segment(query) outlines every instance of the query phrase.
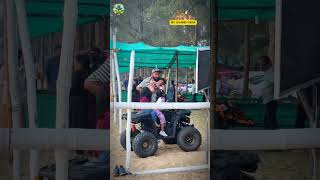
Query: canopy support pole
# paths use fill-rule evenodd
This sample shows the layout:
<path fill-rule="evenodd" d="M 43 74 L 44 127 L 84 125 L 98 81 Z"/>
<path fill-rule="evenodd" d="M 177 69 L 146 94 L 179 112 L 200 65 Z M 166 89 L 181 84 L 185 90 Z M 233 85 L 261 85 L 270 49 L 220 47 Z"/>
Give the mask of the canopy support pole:
<path fill-rule="evenodd" d="M 18 26 L 23 56 L 25 66 L 25 70 L 27 79 L 27 94 L 28 110 L 29 128 L 35 128 L 37 127 L 36 123 L 37 119 L 37 108 L 36 85 L 36 81 L 35 66 L 33 60 L 32 50 L 31 45 L 27 22 L 27 16 L 25 7 L 26 7 L 24 0 L 15 0 L 16 11 L 17 15 Z M 39 168 L 39 159 L 37 150 L 31 149 L 30 152 L 30 179 L 33 179 L 38 176 Z"/>
<path fill-rule="evenodd" d="M 199 50 L 197 47 L 196 58 L 196 67 L 194 71 L 195 83 L 196 93 L 198 93 L 198 74 L 199 70 L 198 72 L 199 64 L 198 66 L 199 62 L 199 58 L 198 60 L 199 56 Z"/>
<path fill-rule="evenodd" d="M 169 85 L 170 81 L 169 83 L 170 79 L 171 68 L 169 68 L 167 76 L 166 89 L 166 95 L 168 93 L 168 89 Z"/>
<path fill-rule="evenodd" d="M 117 60 L 116 44 L 116 36 L 114 33 L 113 37 L 113 41 L 114 55 L 114 60 L 116 75 L 117 80 L 117 84 L 118 94 L 119 102 L 122 102 L 122 97 L 121 82 L 119 70 L 118 59 Z M 122 128 L 122 109 L 119 109 L 119 134 L 121 134 Z"/>
<path fill-rule="evenodd" d="M 178 83 L 179 85 L 178 81 L 179 79 L 178 78 L 179 72 L 178 74 L 179 69 L 178 54 L 179 53 L 175 52 L 176 67 L 176 82 L 175 97 L 175 102 L 178 102 L 178 88 L 179 86 Z"/>
<path fill-rule="evenodd" d="M 20 124 L 22 112 L 21 105 L 21 101 L 20 97 L 18 93 L 18 81 L 17 83 L 18 75 L 18 59 L 17 34 L 18 36 L 17 27 L 16 15 L 15 13 L 14 2 L 10 0 L 6 0 L 6 15 L 7 21 L 6 19 L 7 27 L 6 25 L 7 31 L 6 29 L 7 35 L 7 44 L 8 66 L 10 95 L 12 107 L 12 128 L 20 128 L 21 122 Z M 14 148 L 13 153 L 13 166 L 12 170 L 13 176 L 13 180 L 21 180 L 21 151 Z"/>
<path fill-rule="evenodd" d="M 189 93 L 188 86 L 189 83 L 188 78 L 188 71 L 189 73 L 188 68 L 186 68 L 186 84 L 187 84 L 186 88 L 186 92 Z"/>
<path fill-rule="evenodd" d="M 130 109 L 127 109 L 127 117 L 126 136 L 126 168 L 128 172 L 130 170 L 131 158 L 131 115 L 132 109 L 128 108 Z M 128 84 L 127 101 L 129 104 L 132 100 L 132 89 L 133 83 L 134 69 L 135 55 L 135 51 L 133 51 L 131 52 L 130 63 L 129 80 Z"/>
<path fill-rule="evenodd" d="M 77 8 L 78 0 L 67 0 L 64 4 L 64 10 L 63 14 L 64 18 L 63 23 L 63 29 L 62 46 L 61 51 L 59 73 L 57 83 L 57 92 L 56 115 L 56 128 L 61 129 L 68 128 L 69 112 L 69 96 L 71 84 L 72 69 L 73 59 L 74 46 L 76 31 L 76 26 L 78 11 L 78 6 Z M 68 156 L 69 155 L 68 150 L 63 148 L 55 149 L 56 170 L 56 174 L 55 178 L 61 180 L 68 180 L 68 171 L 69 167 Z"/>
<path fill-rule="evenodd" d="M 110 60 L 111 60 L 111 69 L 112 85 L 113 101 L 114 102 L 118 101 L 117 100 L 117 94 L 115 84 L 115 70 L 114 57 L 114 53 L 116 52 L 112 52 Z M 114 117 L 113 116 L 114 120 L 114 123 L 116 123 L 117 119 L 117 111 L 114 107 L 113 109 L 113 113 Z"/>

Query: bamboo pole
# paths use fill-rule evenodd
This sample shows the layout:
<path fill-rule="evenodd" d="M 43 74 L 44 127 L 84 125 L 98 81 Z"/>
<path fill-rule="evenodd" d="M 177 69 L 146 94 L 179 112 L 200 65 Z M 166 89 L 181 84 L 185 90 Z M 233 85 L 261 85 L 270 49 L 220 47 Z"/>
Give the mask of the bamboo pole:
<path fill-rule="evenodd" d="M 27 16 L 25 8 L 25 0 L 15 0 L 16 9 L 19 32 L 24 62 L 26 75 L 27 77 L 27 92 L 28 112 L 29 128 L 36 128 L 37 116 L 37 107 L 36 86 L 36 82 L 35 65 L 33 61 L 33 57 L 32 52 L 31 43 L 27 26 Z M 30 179 L 33 179 L 38 176 L 39 166 L 39 160 L 38 151 L 30 149 Z"/>
<path fill-rule="evenodd" d="M 178 84 L 178 78 L 179 72 L 178 74 L 179 66 L 178 58 L 178 54 L 176 51 L 175 55 L 176 61 L 176 83 L 175 98 L 175 102 L 178 102 L 178 90 L 179 84 L 178 86 L 179 82 Z"/>
<path fill-rule="evenodd" d="M 18 92 L 18 60 L 17 53 L 18 55 L 17 38 L 17 25 L 15 11 L 14 6 L 14 2 L 10 0 L 6 0 L 6 10 L 7 16 L 6 14 L 7 22 L 6 20 L 7 26 L 7 35 L 8 39 L 7 44 L 8 66 L 10 95 L 12 107 L 12 128 L 18 128 L 22 126 L 20 121 L 22 118 L 21 100 Z M 15 148 L 13 151 L 13 166 L 12 170 L 13 176 L 13 180 L 21 180 L 21 152 Z"/>
<path fill-rule="evenodd" d="M 186 88 L 186 92 L 189 93 L 188 86 L 189 83 L 188 78 L 188 68 L 186 68 L 186 83 L 187 87 Z"/>
<path fill-rule="evenodd" d="M 33 129 L 25 128 L 18 128 L 10 129 L 0 128 L 0 151 L 7 150 L 11 148 L 22 150 L 27 150 L 32 148 L 40 150 L 48 150 L 59 149 L 64 148 L 70 150 L 110 150 L 109 138 L 105 139 L 109 136 L 110 132 L 109 130 L 95 129 L 80 129 L 76 128 L 68 129 L 37 128 Z"/>
<path fill-rule="evenodd" d="M 225 130 L 221 129 L 215 130 L 210 133 L 212 138 L 210 142 L 211 146 L 210 150 L 279 150 L 320 148 L 320 139 L 319 141 L 320 132 L 318 128 L 305 128 L 303 129 L 289 129 L 267 130 Z M 8 148 L 27 149 L 34 148 L 47 150 L 62 147 L 73 150 L 79 149 L 88 150 L 103 150 L 108 149 L 108 143 L 105 138 L 110 132 L 107 130 L 73 129 L 48 129 L 38 128 L 34 129 L 22 128 L 11 129 L 7 128 L 0 128 L 0 151 L 7 150 Z M 248 139 L 250 139 L 250 143 L 248 143 Z"/>
<path fill-rule="evenodd" d="M 199 50 L 197 47 L 196 62 L 196 68 L 195 66 L 193 73 L 193 77 L 195 78 L 195 82 L 196 88 L 195 86 L 196 90 L 196 93 L 198 93 L 198 73 L 199 61 L 198 57 L 199 59 Z"/>
<path fill-rule="evenodd" d="M 126 136 L 126 168 L 128 172 L 130 170 L 131 158 L 131 115 L 132 109 L 127 109 L 127 117 Z M 128 81 L 127 103 L 131 103 L 132 99 L 132 90 L 134 74 L 134 67 L 135 55 L 135 51 L 132 51 L 131 54 L 130 60 L 129 83 Z"/>
<path fill-rule="evenodd" d="M 116 109 L 206 109 L 210 108 L 210 103 L 208 102 L 199 102 L 193 103 L 185 102 L 177 103 L 173 102 L 163 103 L 149 103 L 133 102 L 127 103 L 129 102 L 118 102 L 110 104 Z"/>
<path fill-rule="evenodd" d="M 72 67 L 73 57 L 74 45 L 76 30 L 76 26 L 78 11 L 77 5 L 78 1 L 76 0 L 67 0 L 64 4 L 64 11 L 63 13 L 64 19 L 62 43 L 59 72 L 57 83 L 57 93 L 56 116 L 56 128 L 61 129 L 68 128 L 69 112 L 69 94 L 71 85 Z M 68 158 L 68 150 L 63 148 L 55 149 L 56 170 L 56 174 L 55 178 L 61 180 L 68 180 L 68 169 L 69 165 Z"/>
<path fill-rule="evenodd" d="M 118 60 L 117 58 L 117 54 L 118 53 L 114 52 L 114 57 L 115 69 L 117 81 L 118 90 L 118 94 L 119 102 L 122 102 L 122 97 L 121 82 L 119 70 Z M 122 109 L 119 109 L 119 134 L 121 134 L 122 128 Z M 116 35 L 113 35 L 113 49 L 116 50 Z"/>
<path fill-rule="evenodd" d="M 170 81 L 170 79 L 171 67 L 168 71 L 167 77 L 166 88 L 166 95 L 168 93 L 168 89 Z"/>
<path fill-rule="evenodd" d="M 113 102 L 116 102 L 117 100 L 117 94 L 115 84 L 115 71 L 114 58 L 113 53 L 114 53 L 113 51 L 110 57 L 111 63 L 111 68 L 112 74 L 111 72 L 112 80 L 112 88 L 113 98 Z M 114 119 L 114 123 L 116 123 L 117 119 L 117 110 L 111 106 L 113 110 Z"/>

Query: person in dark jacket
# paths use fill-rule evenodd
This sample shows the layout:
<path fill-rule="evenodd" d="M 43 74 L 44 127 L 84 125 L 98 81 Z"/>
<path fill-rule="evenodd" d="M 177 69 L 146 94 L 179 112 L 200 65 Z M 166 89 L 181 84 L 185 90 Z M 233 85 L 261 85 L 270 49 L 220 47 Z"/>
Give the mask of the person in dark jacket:
<path fill-rule="evenodd" d="M 88 128 L 88 116 L 87 112 L 88 106 L 88 93 L 84 88 L 84 82 L 88 75 L 89 65 L 89 63 L 87 55 L 77 55 L 75 60 L 74 63 L 74 70 L 72 74 L 72 83 L 70 91 L 70 120 L 69 127 L 72 128 Z"/>

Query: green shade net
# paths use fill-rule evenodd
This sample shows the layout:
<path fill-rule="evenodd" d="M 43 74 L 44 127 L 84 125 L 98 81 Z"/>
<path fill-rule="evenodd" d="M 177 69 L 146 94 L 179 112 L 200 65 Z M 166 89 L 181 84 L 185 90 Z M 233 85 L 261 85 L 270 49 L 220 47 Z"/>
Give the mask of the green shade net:
<path fill-rule="evenodd" d="M 63 23 L 63 16 L 64 0 L 26 0 L 26 5 L 28 20 L 29 32 L 32 38 L 34 38 L 45 35 L 49 33 L 58 32 L 62 31 Z M 218 0 L 219 18 L 221 20 L 255 20 L 256 18 L 259 20 L 273 20 L 275 15 L 275 0 Z M 101 20 L 106 17 L 108 17 L 110 12 L 109 5 L 110 0 L 78 0 L 78 19 L 77 24 L 80 25 L 92 23 Z"/>
<path fill-rule="evenodd" d="M 254 20 L 256 19 L 261 20 L 273 20 L 275 16 L 275 0 L 218 0 L 218 16 L 219 20 Z"/>
<path fill-rule="evenodd" d="M 63 18 L 64 0 L 26 0 L 26 8 L 28 19 L 28 29 L 31 37 L 34 38 L 45 35 L 49 33 L 58 32 L 62 31 L 63 25 Z M 109 0 L 78 0 L 78 17 L 77 24 L 80 25 L 87 24 L 99 21 L 104 19 L 104 18 L 109 16 Z"/>
<path fill-rule="evenodd" d="M 178 57 L 178 68 L 194 68 L 196 65 L 197 47 L 182 46 L 172 47 L 156 47 L 144 44 L 143 42 L 134 43 L 132 44 L 120 42 L 117 42 L 116 46 L 118 50 L 117 57 L 118 57 L 119 69 L 120 73 L 128 72 L 129 70 L 131 50 L 135 50 L 135 68 L 153 68 L 157 66 L 159 68 L 176 68 L 176 57 Z M 110 42 L 110 47 L 113 47 L 113 41 Z"/>

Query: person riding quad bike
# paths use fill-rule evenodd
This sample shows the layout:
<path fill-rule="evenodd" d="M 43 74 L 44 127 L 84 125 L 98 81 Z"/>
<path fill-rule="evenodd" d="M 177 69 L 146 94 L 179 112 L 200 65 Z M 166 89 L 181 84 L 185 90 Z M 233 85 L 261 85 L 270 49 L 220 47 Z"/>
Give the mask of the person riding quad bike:
<path fill-rule="evenodd" d="M 156 152 L 158 148 L 158 140 L 161 139 L 167 144 L 177 144 L 182 150 L 187 151 L 196 151 L 200 146 L 202 141 L 200 132 L 190 123 L 190 119 L 191 111 L 187 110 L 162 110 L 163 113 L 166 119 L 166 123 L 165 130 L 168 136 L 167 137 L 163 137 L 159 135 L 160 127 L 154 128 L 150 113 L 138 113 L 132 114 L 131 133 L 131 148 L 138 156 L 143 158 L 153 156 Z M 126 129 L 121 133 L 120 140 L 121 146 L 126 150 Z M 126 120 L 126 114 L 122 117 Z"/>

